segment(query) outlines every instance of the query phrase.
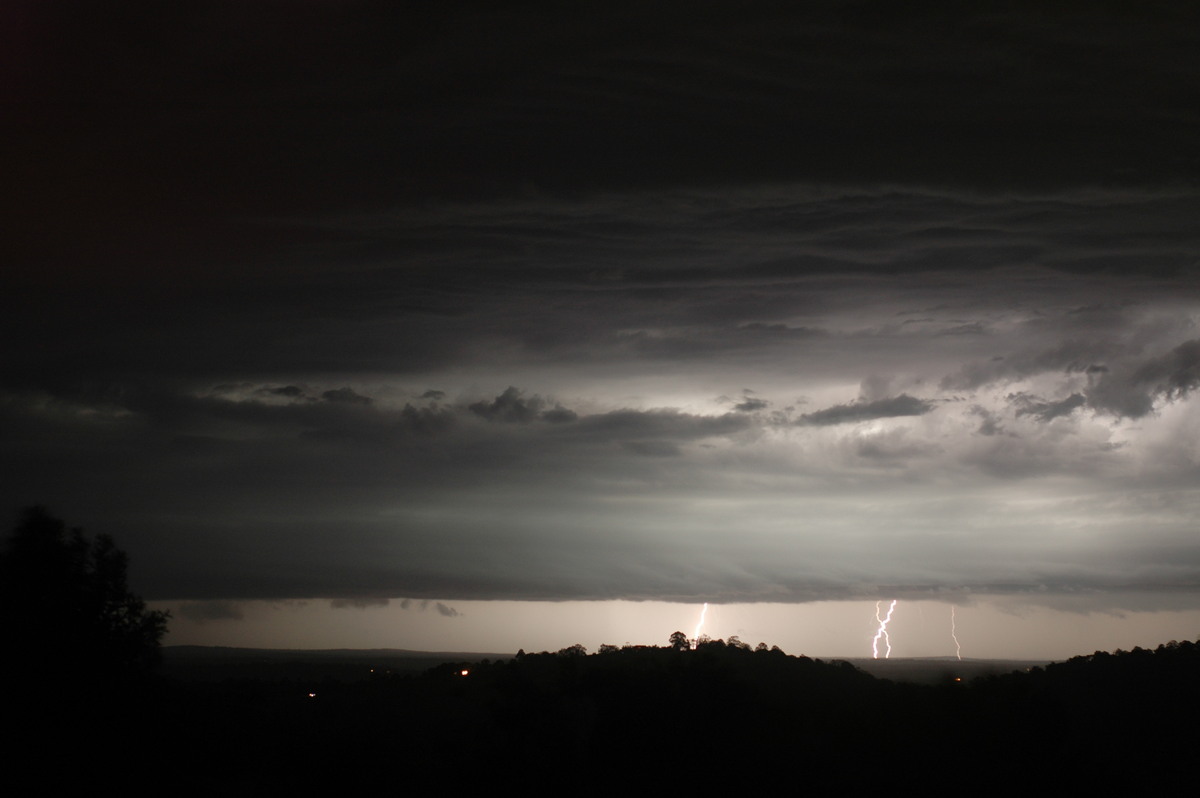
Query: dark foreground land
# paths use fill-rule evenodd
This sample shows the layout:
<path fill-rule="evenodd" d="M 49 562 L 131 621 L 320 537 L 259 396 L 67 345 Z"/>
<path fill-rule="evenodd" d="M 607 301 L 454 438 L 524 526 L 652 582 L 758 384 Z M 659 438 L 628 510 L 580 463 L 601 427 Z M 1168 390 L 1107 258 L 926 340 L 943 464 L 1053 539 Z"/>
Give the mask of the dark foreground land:
<path fill-rule="evenodd" d="M 15 693 L 5 720 L 9 777 L 36 769 L 40 785 L 115 786 L 127 794 L 168 791 L 188 794 L 253 795 L 315 792 L 452 794 L 513 784 L 527 790 L 593 794 L 668 788 L 685 792 L 783 787 L 793 790 L 856 793 L 878 789 L 978 791 L 1112 788 L 1189 788 L 1199 740 L 1193 728 L 1200 704 L 1200 644 L 1175 642 L 1150 650 L 1089 655 L 1046 667 L 957 681 L 951 670 L 934 685 L 877 678 L 853 666 L 712 642 L 693 650 L 632 646 L 587 656 L 582 648 L 470 662 L 447 662 L 415 672 L 402 667 L 358 668 L 387 652 L 341 652 L 345 674 L 309 672 L 250 653 L 241 654 L 256 662 L 253 676 L 224 674 L 168 654 L 164 674 L 150 681 L 94 684 L 83 673 L 74 684 L 31 685 Z M 52 751 L 54 766 L 34 765 Z"/>
<path fill-rule="evenodd" d="M 319 683 L 323 681 L 361 681 L 387 675 L 417 675 L 446 662 L 506 661 L 514 658 L 513 653 L 428 652 L 399 649 L 338 649 L 316 650 L 260 649 L 201 646 L 168 646 L 163 649 L 162 674 L 170 678 L 187 681 L 221 681 L 233 679 L 292 680 L 302 683 Z M 958 680 L 964 681 L 1045 666 L 1049 660 L 957 660 L 951 657 L 925 658 L 867 659 L 845 658 L 847 662 L 875 677 L 893 681 L 932 685 Z"/>
<path fill-rule="evenodd" d="M 162 675 L 172 680 L 193 681 L 257 680 L 270 682 L 293 681 L 299 684 L 318 684 L 329 681 L 358 682 L 393 675 L 416 676 L 446 662 L 473 662 L 512 659 L 513 653 L 426 652 L 397 649 L 337 649 L 315 650 L 263 649 L 198 646 L 168 646 L 162 650 Z"/>

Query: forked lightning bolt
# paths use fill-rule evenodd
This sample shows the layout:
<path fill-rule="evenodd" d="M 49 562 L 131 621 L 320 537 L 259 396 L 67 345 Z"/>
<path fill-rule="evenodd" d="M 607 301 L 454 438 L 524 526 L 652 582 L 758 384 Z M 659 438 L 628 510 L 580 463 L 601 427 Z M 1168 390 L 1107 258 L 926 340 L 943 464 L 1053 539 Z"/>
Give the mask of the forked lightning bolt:
<path fill-rule="evenodd" d="M 957 659 L 961 662 L 961 648 L 956 633 L 955 605 L 951 605 L 951 634 L 955 644 Z"/>
<path fill-rule="evenodd" d="M 695 649 L 698 644 L 700 634 L 703 626 L 708 608 L 708 603 L 706 602 L 703 606 L 702 612 L 694 632 L 692 642 L 692 648 Z"/>
<path fill-rule="evenodd" d="M 878 659 L 879 655 L 878 647 L 881 637 L 886 645 L 885 659 L 890 657 L 891 649 L 889 636 L 887 630 L 887 626 L 891 619 L 898 600 L 892 600 L 886 615 L 881 617 L 881 601 L 877 601 L 876 606 L 876 619 L 879 623 L 879 627 L 872 642 L 873 658 Z"/>

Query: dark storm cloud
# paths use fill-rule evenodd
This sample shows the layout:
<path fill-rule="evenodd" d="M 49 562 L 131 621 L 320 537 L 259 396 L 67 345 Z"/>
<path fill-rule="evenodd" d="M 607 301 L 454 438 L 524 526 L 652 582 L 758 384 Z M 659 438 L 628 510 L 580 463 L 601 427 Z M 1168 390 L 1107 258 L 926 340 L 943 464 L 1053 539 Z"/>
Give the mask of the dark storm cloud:
<path fill-rule="evenodd" d="M 742 414 L 699 416 L 674 410 L 583 413 L 573 426 L 487 424 L 463 404 L 436 411 L 458 419 L 418 439 L 413 449 L 395 434 L 395 421 L 417 411 L 410 404 L 394 410 L 329 404 L 316 409 L 359 414 L 375 434 L 324 440 L 314 449 L 292 435 L 289 406 L 261 407 L 249 415 L 214 414 L 216 446 L 184 457 L 157 449 L 155 419 L 126 411 L 79 417 L 70 406 L 48 421 L 43 406 L 26 408 L 31 417 L 81 430 L 68 459 L 42 448 L 41 459 L 60 486 L 84 478 L 98 493 L 75 495 L 85 505 L 106 493 L 119 496 L 131 474 L 127 462 L 154 463 L 154 473 L 138 482 L 145 497 L 134 514 L 116 512 L 109 521 L 133 549 L 150 596 L 259 597 L 341 595 L 343 604 L 385 595 L 474 598 L 688 597 L 699 589 L 704 595 L 743 599 L 854 596 L 870 589 L 829 580 L 802 559 L 835 559 L 865 583 L 884 572 L 899 578 L 909 570 L 847 553 L 859 545 L 814 531 L 845 524 L 836 477 L 816 491 L 791 484 L 780 462 L 750 445 L 766 428 Z M 858 517 L 859 535 L 876 536 L 875 526 L 904 537 L 915 559 L 937 569 L 966 556 L 962 549 L 919 531 L 924 512 L 899 525 L 900 511 L 881 509 Z M 942 446 L 899 429 L 852 441 L 853 456 L 888 469 L 949 456 Z M 760 508 L 751 524 L 744 515 L 751 506 L 769 507 L 782 499 L 769 490 L 739 497 L 730 482 L 783 479 L 784 495 L 802 490 L 806 536 L 786 539 L 797 555 L 771 542 L 780 529 L 794 528 L 795 497 L 790 498 L 780 519 Z M 931 498 L 944 527 L 972 517 L 947 498 Z M 1025 574 L 1007 559 L 1008 546 L 993 542 L 998 573 Z M 886 503 L 895 487 L 875 476 L 873 503 Z M 1117 584 L 1101 559 L 1088 584 Z M 994 567 L 985 580 L 958 572 L 957 583 L 998 585 Z M 731 448 L 689 453 L 690 442 L 723 443 Z M 19 480 L 26 487 L 37 484 L 35 461 Z M 837 425 L 790 427 L 828 436 Z M 1027 472 L 1035 447 L 1017 458 Z M 200 402 L 208 411 L 237 402 Z M 60 466 L 75 460 L 79 477 Z M 17 439 L 17 457 L 32 450 Z M 827 462 L 831 453 L 817 450 L 812 456 Z M 919 482 L 904 487 L 906 501 Z M 1120 503 L 1103 509 L 1119 516 Z"/>
<path fill-rule="evenodd" d="M 689 414 L 672 409 L 658 409 L 646 411 L 624 409 L 590 416 L 579 420 L 578 431 L 580 435 L 595 439 L 631 437 L 649 437 L 679 440 L 693 440 L 716 436 L 730 435 L 750 429 L 754 422 L 741 415 L 729 413 L 718 416 Z"/>
<path fill-rule="evenodd" d="M 539 418 L 544 402 L 540 397 L 534 396 L 524 399 L 517 388 L 510 386 L 490 403 L 481 401 L 470 405 L 469 409 L 474 413 L 490 421 L 513 422 L 528 422 Z"/>
<path fill-rule="evenodd" d="M 325 401 L 341 403 L 364 405 L 369 405 L 372 401 L 370 397 L 364 396 L 347 387 L 335 389 L 323 392 L 321 396 Z"/>
<path fill-rule="evenodd" d="M 23 306 L 4 317 L 10 331 L 32 320 L 37 346 L 26 331 L 5 351 L 8 390 L 0 407 L 7 445 L 4 495 L 12 506 L 40 499 L 92 529 L 100 522 L 147 565 L 147 596 L 185 598 L 415 595 L 436 598 L 845 597 L 890 574 L 891 582 L 948 573 L 953 584 L 1035 583 L 1024 562 L 977 548 L 945 557 L 917 531 L 885 532 L 887 525 L 856 510 L 810 508 L 828 497 L 857 502 L 844 485 L 870 485 L 883 496 L 891 479 L 935 485 L 940 473 L 1010 484 L 1037 475 L 1097 478 L 1116 468 L 1120 451 L 1098 431 L 1052 440 L 1023 425 L 1042 421 L 1036 414 L 1018 415 L 1002 396 L 1023 389 L 1036 397 L 1088 396 L 1089 407 L 1143 407 L 1128 397 L 1187 402 L 1189 341 L 1196 338 L 1187 314 L 1196 286 L 1185 255 L 1200 244 L 1184 221 L 1191 218 L 1193 199 L 1166 191 L 1081 193 L 1059 197 L 972 195 L 960 192 L 765 187 L 741 192 L 596 197 L 556 205 L 546 199 L 434 208 L 380 225 L 372 236 L 393 236 L 402 260 L 422 240 L 440 269 L 455 260 L 457 230 L 492 226 L 496 238 L 523 224 L 524 263 L 490 276 L 484 250 L 461 251 L 462 272 L 421 273 L 430 301 L 454 313 L 428 313 L 402 302 L 413 272 L 395 263 L 349 273 L 315 265 L 279 295 L 282 279 L 237 297 L 221 313 L 232 330 L 212 335 L 212 299 L 181 298 L 171 327 L 91 309 L 92 317 L 64 332 Z M 1087 275 L 1032 265 L 984 266 L 963 259 L 963 251 L 987 252 L 995 239 L 1020 236 L 1038 259 L 1065 259 L 1081 225 L 1108 235 L 1114 228 L 1138 243 L 1129 263 L 1179 254 L 1176 273 Z M 817 408 L 799 423 L 789 408 L 774 413 L 699 408 L 686 395 L 712 396 L 750 383 L 764 390 L 754 400 L 783 405 L 803 395 Z M 852 523 L 868 541 L 888 534 L 912 553 L 878 563 L 839 544 L 833 531 Z M 290 335 L 256 334 L 263 302 L 276 320 L 296 324 L 324 308 L 302 346 Z M 928 438 L 887 428 L 868 438 L 849 422 L 903 420 L 922 413 L 932 426 Z M 810 505 L 799 541 L 774 487 Z M 957 439 L 950 425 L 974 405 L 975 446 Z M 939 530 L 948 520 L 970 528 L 972 515 L 913 510 Z M 888 235 L 935 228 L 917 249 L 887 244 Z M 689 510 L 707 496 L 730 507 L 750 506 L 726 516 Z M 135 489 L 140 510 L 96 511 Z M 1114 584 L 1121 565 L 1098 566 L 1089 584 Z M 1065 565 L 1036 579 L 1055 586 L 1076 578 Z M 845 576 L 839 581 L 804 562 L 835 561 Z M 188 359 L 144 349 L 170 340 Z M 987 335 L 940 334 L 978 321 Z M 982 557 L 996 567 L 965 574 L 961 564 Z M 632 332 L 670 345 L 629 347 Z M 463 559 L 465 550 L 487 552 L 482 565 Z M 739 498 L 730 486 L 757 492 L 761 501 Z M 20 368 L 42 356 L 54 370 Z M 734 529 L 743 549 L 722 549 Z M 318 400 L 328 393 L 372 402 Z M 835 403 L 858 385 L 862 399 Z M 773 443 L 779 435 L 802 435 L 793 444 Z M 1053 379 L 1056 383 L 1020 385 L 1021 380 Z"/>
<path fill-rule="evenodd" d="M 346 266 L 361 259 L 333 247 L 310 250 L 234 292 L 212 284 L 158 298 L 153 284 L 57 285 L 42 294 L 8 293 L 0 298 L 2 330 L 13 340 L 38 341 L 37 347 L 12 347 L 2 354 L 4 380 L 42 388 L 50 373 L 60 382 L 162 379 L 241 378 L 287 387 L 315 373 L 427 375 L 447 362 L 478 366 L 537 361 L 568 364 L 704 362 L 716 357 L 743 366 L 791 352 L 832 352 L 850 334 L 918 338 L 932 350 L 960 350 L 972 337 L 993 344 L 986 357 L 946 376 L 945 385 L 966 391 L 995 380 L 1055 368 L 1085 367 L 1157 342 L 1158 334 L 1126 335 L 1140 312 L 1137 299 L 1187 286 L 1200 236 L 1194 233 L 1195 200 L 1168 192 L 1085 193 L 1064 197 L 987 196 L 948 192 L 773 187 L 750 190 L 590 197 L 568 202 L 549 197 L 393 212 L 380 216 L 306 221 L 332 240 L 374 242 L 394 253 L 386 262 Z M 1103 297 L 1121 280 L 1119 274 L 1101 271 L 1082 284 L 1074 274 L 1022 263 L 979 263 L 996 239 L 1020 237 L 1039 263 L 1079 250 L 1079 229 L 1138 242 L 1129 260 L 1170 259 L 1176 272 L 1142 276 L 1124 306 L 1077 312 L 1082 299 Z M 950 250 L 931 232 L 920 246 L 900 242 L 905 233 L 949 222 L 971 225 L 965 254 Z M 994 325 L 1002 310 L 1027 334 L 949 335 L 930 343 L 926 336 L 971 324 Z M 952 303 L 922 325 L 881 323 L 885 316 L 947 301 Z M 1030 296 L 1072 297 L 1070 308 L 1034 309 Z M 497 256 L 517 234 L 518 259 Z M 755 211 L 780 220 L 773 228 L 752 222 Z M 491 240 L 473 247 L 469 234 L 492 229 Z M 278 332 L 302 323 L 304 336 Z M 610 263 L 618 273 L 602 277 Z"/>
<path fill-rule="evenodd" d="M 1038 591 L 1200 584 L 1194 529 L 1200 171 L 1200 10 L 1182 3 L 1118 9 L 1088 4 L 921 9 L 845 4 L 584 3 L 546 9 L 463 3 L 417 9 L 384 3 L 306 4 L 285 13 L 257 3 L 81 5 L 75 12 L 30 11 L 31 48 L 14 51 L 5 130 L 10 239 L 0 309 L 0 499 L 13 508 L 36 501 L 130 549 L 139 590 L 157 599 L 324 598 L 351 604 L 412 595 L 437 612 L 454 598 L 639 598 L 809 600 L 949 586 Z"/>
<path fill-rule="evenodd" d="M 438 613 L 444 617 L 457 617 L 461 614 L 453 608 L 446 605 L 441 602 L 437 602 L 435 606 Z"/>
<path fill-rule="evenodd" d="M 356 207 L 513 195 L 536 187 L 552 193 L 804 181 L 1042 188 L 1094 184 L 1164 183 L 1195 178 L 1200 13 L 1188 4 L 1146 4 L 1133 11 L 1077 2 L 1038 7 L 885 9 L 856 4 L 757 3 L 752 10 L 678 3 L 595 2 L 498 10 L 485 2 L 414 10 L 388 3 L 318 4 L 281 16 L 273 3 L 218 3 L 196 6 L 133 2 L 118 16 L 89 3 L 66 15 L 38 5 L 24 27 L 35 47 L 16 51 L 6 94 L 14 123 L 5 128 L 7 151 L 24 153 L 6 184 L 24 188 L 12 222 L 21 258 L 43 265 L 68 252 L 81 264 L 122 251 L 134 270 L 165 258 L 201 264 L 232 253 L 240 264 L 268 250 L 295 253 L 329 238 L 251 222 L 339 208 L 347 196 Z M 343 239 L 333 242 L 360 256 L 379 252 L 371 244 Z M 915 242 L 938 234 L 934 228 L 910 233 Z M 1113 257 L 1096 247 L 1081 262 Z M 74 235 L 58 234 L 62 219 L 71 220 Z"/>
<path fill-rule="evenodd" d="M 565 423 L 575 421 L 579 418 L 578 414 L 571 410 L 556 404 L 555 407 L 542 413 L 541 418 L 546 421 L 554 423 Z"/>
<path fill-rule="evenodd" d="M 1093 407 L 1119 415 L 1137 418 L 1147 415 L 1153 410 L 1155 400 L 1160 397 L 1168 401 L 1185 398 L 1200 385 L 1200 338 L 1182 343 L 1168 352 L 1159 356 L 1148 358 L 1122 371 L 1088 371 L 1100 376 L 1088 392 L 1088 401 Z"/>
<path fill-rule="evenodd" d="M 211 621 L 234 620 L 240 620 L 244 618 L 244 613 L 242 609 L 236 602 L 224 601 L 202 601 L 198 602 L 183 602 L 178 609 L 179 614 L 189 620 L 199 623 Z"/>
<path fill-rule="evenodd" d="M 1138 384 L 1153 385 L 1153 390 L 1171 399 L 1184 398 L 1200 384 L 1200 338 L 1182 343 L 1164 356 L 1151 360 L 1141 366 L 1133 376 L 1133 380 Z"/>
<path fill-rule="evenodd" d="M 440 602 L 432 602 L 432 605 L 440 616 L 449 618 L 460 617 L 462 614 L 452 607 Z M 401 609 L 407 610 L 415 606 L 418 609 L 423 612 L 431 606 L 431 602 L 428 600 L 417 602 L 412 599 L 405 598 L 400 603 Z"/>
<path fill-rule="evenodd" d="M 265 387 L 258 390 L 260 393 L 291 398 L 299 398 L 304 396 L 304 390 L 296 386 L 289 385 L 280 387 L 270 388 Z"/>
<path fill-rule="evenodd" d="M 1047 422 L 1057 418 L 1068 416 L 1075 410 L 1086 405 L 1086 398 L 1081 394 L 1076 393 L 1062 400 L 1051 402 L 1042 401 L 1036 398 L 1023 394 L 1009 396 L 1008 400 L 1017 406 L 1015 413 L 1017 417 L 1030 415 L 1042 422 Z"/>
<path fill-rule="evenodd" d="M 1084 391 L 1050 403 L 1017 394 L 1010 398 L 1021 406 L 1016 415 L 1032 414 L 1045 422 L 1085 405 L 1097 411 L 1130 418 L 1144 417 L 1153 411 L 1157 400 L 1174 401 L 1185 398 L 1200 385 L 1200 339 L 1187 340 L 1158 355 L 1145 352 L 1148 342 L 1140 342 L 1126 331 L 1121 337 L 1098 338 L 1087 342 L 1067 341 L 1053 348 L 1019 353 L 1009 358 L 998 357 L 986 362 L 971 363 L 941 381 L 944 389 L 976 389 L 988 384 L 1049 373 L 1086 375 L 1088 381 Z M 1122 324 L 1116 329 L 1127 330 L 1128 324 Z M 1107 359 L 1111 365 L 1093 362 Z"/>
<path fill-rule="evenodd" d="M 512 422 L 525 423 L 536 420 L 540 420 L 555 423 L 569 423 L 578 419 L 577 413 L 557 403 L 551 408 L 543 410 L 549 402 L 536 395 L 524 398 L 521 391 L 511 386 L 490 402 L 482 401 L 469 405 L 469 411 L 489 421 Z"/>
<path fill-rule="evenodd" d="M 1086 372 L 1094 367 L 1090 362 L 1095 358 L 1112 357 L 1126 354 L 1129 350 L 1129 344 L 1112 339 L 1106 340 L 1101 338 L 1088 341 L 1073 340 L 1061 342 L 1052 348 L 1018 352 L 1007 356 L 996 356 L 988 360 L 966 364 L 956 373 L 942 379 L 942 388 L 950 390 L 973 390 L 988 384 L 1009 379 L 1018 379 L 1047 372 Z"/>
<path fill-rule="evenodd" d="M 904 394 L 897 397 L 867 402 L 860 402 L 834 406 L 801 416 L 799 423 L 806 425 L 823 426 L 858 422 L 884 418 L 924 415 L 934 409 L 933 403 Z"/>
<path fill-rule="evenodd" d="M 743 401 L 734 405 L 734 409 L 743 412 L 751 412 L 764 409 L 768 407 L 770 403 L 766 400 L 753 397 L 746 397 Z"/>
<path fill-rule="evenodd" d="M 331 608 L 338 609 L 364 609 L 382 607 L 386 607 L 390 603 L 388 598 L 368 597 L 357 597 L 353 598 L 340 598 L 331 600 L 330 603 Z"/>

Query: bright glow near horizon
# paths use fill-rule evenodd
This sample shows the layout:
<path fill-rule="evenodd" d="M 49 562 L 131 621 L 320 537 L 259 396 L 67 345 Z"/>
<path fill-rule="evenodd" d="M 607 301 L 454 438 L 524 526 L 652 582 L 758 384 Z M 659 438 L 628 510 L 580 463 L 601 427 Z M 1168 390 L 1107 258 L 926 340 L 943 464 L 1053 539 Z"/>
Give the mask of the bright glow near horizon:
<path fill-rule="evenodd" d="M 360 608 L 333 608 L 328 600 L 282 602 L 251 601 L 220 605 L 225 619 L 199 620 L 202 605 L 177 602 L 152 602 L 153 609 L 168 609 L 174 614 L 165 643 L 270 648 L 389 648 L 446 652 L 509 653 L 560 649 L 580 642 L 592 653 L 602 644 L 666 645 L 670 634 L 693 626 L 698 608 L 695 604 L 619 601 L 593 602 L 451 602 L 457 617 L 439 614 L 433 601 L 423 611 L 417 601 L 404 610 L 398 602 Z M 1058 608 L 1034 604 L 1009 596 L 978 597 L 955 607 L 958 640 L 972 658 L 1061 659 L 1093 651 L 1153 647 L 1171 640 L 1195 639 L 1200 628 L 1200 608 L 1109 611 L 1081 606 Z M 705 632 L 715 639 L 736 636 L 752 646 L 764 641 L 791 654 L 827 658 L 862 658 L 862 641 L 875 633 L 873 602 L 861 600 L 799 604 L 711 604 L 705 618 Z M 957 657 L 956 642 L 946 624 L 946 602 L 905 600 L 905 612 L 894 617 L 888 631 L 895 633 L 892 657 Z"/>

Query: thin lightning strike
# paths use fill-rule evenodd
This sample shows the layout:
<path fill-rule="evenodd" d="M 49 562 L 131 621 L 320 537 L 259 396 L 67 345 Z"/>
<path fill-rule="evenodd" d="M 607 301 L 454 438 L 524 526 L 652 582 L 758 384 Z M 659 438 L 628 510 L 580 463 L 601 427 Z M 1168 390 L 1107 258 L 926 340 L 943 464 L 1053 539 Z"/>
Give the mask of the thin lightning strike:
<path fill-rule="evenodd" d="M 887 630 L 887 626 L 891 619 L 898 600 L 892 600 L 886 615 L 887 616 L 881 617 L 881 601 L 877 601 L 876 606 L 876 618 L 879 623 L 879 627 L 872 642 L 873 659 L 878 659 L 879 655 L 878 646 L 881 637 L 884 641 L 886 646 L 885 659 L 889 658 L 891 651 L 890 640 Z"/>
<path fill-rule="evenodd" d="M 692 648 L 695 649 L 698 644 L 700 633 L 704 623 L 708 608 L 708 603 L 705 602 L 699 620 L 695 628 L 692 641 Z"/>
<path fill-rule="evenodd" d="M 961 648 L 956 633 L 956 627 L 955 606 L 951 604 L 951 634 L 955 644 L 957 659 L 961 662 Z"/>

